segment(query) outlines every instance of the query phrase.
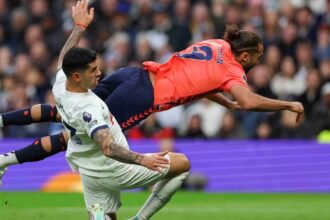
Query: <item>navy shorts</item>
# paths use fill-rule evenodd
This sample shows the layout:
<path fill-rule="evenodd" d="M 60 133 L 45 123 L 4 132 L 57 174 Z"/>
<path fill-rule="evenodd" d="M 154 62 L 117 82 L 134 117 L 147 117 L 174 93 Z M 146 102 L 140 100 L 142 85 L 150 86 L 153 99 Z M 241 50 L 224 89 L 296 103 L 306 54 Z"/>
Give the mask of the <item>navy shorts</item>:
<path fill-rule="evenodd" d="M 136 125 L 151 114 L 154 110 L 153 106 L 154 98 L 153 87 L 150 80 L 149 75 L 142 67 L 125 67 L 118 70 L 101 80 L 93 91 L 98 96 L 106 103 L 111 113 L 116 119 L 123 131 L 124 131 Z"/>

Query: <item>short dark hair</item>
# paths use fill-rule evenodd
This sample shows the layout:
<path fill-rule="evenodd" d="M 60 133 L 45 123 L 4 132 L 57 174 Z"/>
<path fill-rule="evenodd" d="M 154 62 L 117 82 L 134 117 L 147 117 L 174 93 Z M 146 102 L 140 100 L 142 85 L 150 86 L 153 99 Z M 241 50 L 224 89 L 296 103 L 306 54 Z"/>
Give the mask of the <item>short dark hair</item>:
<path fill-rule="evenodd" d="M 87 69 L 89 64 L 95 61 L 97 57 L 97 56 L 96 52 L 85 48 L 74 47 L 67 51 L 67 52 L 64 56 L 62 66 L 62 68 L 67 77 L 69 77 L 75 72 L 83 71 Z"/>
<path fill-rule="evenodd" d="M 250 31 L 239 30 L 236 25 L 227 25 L 226 28 L 223 39 L 229 43 L 231 47 L 232 52 L 236 55 L 240 55 L 242 52 L 251 51 L 258 51 L 259 49 L 259 44 L 262 44 L 262 41 L 260 37 L 256 34 Z"/>

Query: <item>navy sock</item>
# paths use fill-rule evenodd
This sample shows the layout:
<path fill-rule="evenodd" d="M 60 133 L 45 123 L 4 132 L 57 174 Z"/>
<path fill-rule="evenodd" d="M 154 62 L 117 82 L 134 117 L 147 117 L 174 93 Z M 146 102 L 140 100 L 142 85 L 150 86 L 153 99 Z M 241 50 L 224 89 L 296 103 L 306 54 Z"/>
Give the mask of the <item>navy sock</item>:
<path fill-rule="evenodd" d="M 34 122 L 31 116 L 31 107 L 23 109 L 22 109 L 5 113 L 1 114 L 3 123 L 3 126 L 14 125 L 28 125 Z"/>
<path fill-rule="evenodd" d="M 48 104 L 41 104 L 41 117 L 40 122 L 57 122 L 57 110 L 56 106 Z"/>
<path fill-rule="evenodd" d="M 31 112 L 31 107 L 27 108 L 13 111 L 1 114 L 3 126 L 14 125 L 28 125 L 35 122 L 37 122 L 32 119 Z M 41 104 L 41 117 L 39 121 L 40 122 L 57 122 L 57 109 L 55 106 L 47 104 Z"/>
<path fill-rule="evenodd" d="M 54 135 L 50 135 L 51 145 L 51 151 L 49 152 L 45 151 L 41 143 L 41 139 L 37 139 L 30 145 L 22 149 L 15 151 L 15 154 L 19 163 L 31 162 L 38 161 L 42 160 L 55 154 L 66 150 L 67 145 L 64 138 L 62 133 Z"/>

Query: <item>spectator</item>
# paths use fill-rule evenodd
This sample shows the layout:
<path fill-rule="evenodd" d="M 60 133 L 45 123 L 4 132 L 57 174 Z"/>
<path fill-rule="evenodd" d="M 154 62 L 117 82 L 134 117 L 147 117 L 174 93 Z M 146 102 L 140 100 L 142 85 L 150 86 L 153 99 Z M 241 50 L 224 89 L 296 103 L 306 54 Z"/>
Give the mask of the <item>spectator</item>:
<path fill-rule="evenodd" d="M 200 115 L 196 114 L 190 118 L 190 119 L 188 123 L 188 127 L 186 132 L 184 136 L 186 138 L 206 138 L 206 135 L 203 133 L 202 128 L 202 119 Z"/>
<path fill-rule="evenodd" d="M 298 34 L 299 38 L 305 40 L 309 40 L 315 43 L 316 39 L 316 34 L 315 36 L 316 31 L 316 27 L 315 20 L 313 17 L 312 10 L 307 6 L 306 6 L 299 8 L 296 12 L 295 18 L 298 28 Z"/>
<path fill-rule="evenodd" d="M 297 62 L 297 73 L 296 75 L 301 78 L 306 79 L 307 73 L 308 75 L 308 71 L 314 68 L 314 63 L 312 46 L 310 42 L 308 41 L 300 41 L 297 45 L 295 55 Z"/>
<path fill-rule="evenodd" d="M 215 37 L 215 32 L 214 25 L 212 22 L 210 15 L 209 10 L 206 4 L 201 2 L 197 2 L 192 8 L 192 18 L 191 25 L 192 39 L 192 43 L 196 43 L 197 42 Z"/>
<path fill-rule="evenodd" d="M 222 125 L 219 131 L 218 132 L 218 137 L 222 139 L 228 139 L 232 138 L 239 139 L 243 138 L 245 136 L 239 125 L 238 120 L 237 122 L 233 114 L 233 113 L 228 111 L 229 112 L 226 112 L 221 123 Z"/>
<path fill-rule="evenodd" d="M 307 129 L 306 128 L 306 127 L 301 124 L 297 124 L 294 118 L 294 115 L 290 113 L 292 112 L 286 111 L 282 111 L 280 114 L 280 119 L 279 132 L 278 137 L 281 138 L 287 139 L 300 138 L 309 138 L 312 136 L 311 135 Z"/>
<path fill-rule="evenodd" d="M 12 62 L 13 56 L 12 51 L 7 47 L 0 47 L 0 73 L 3 74 L 12 74 L 13 70 Z"/>
<path fill-rule="evenodd" d="M 307 119 L 310 119 L 311 113 L 312 110 L 315 105 L 320 99 L 320 94 L 321 78 L 318 70 L 316 69 L 312 69 L 309 73 L 306 79 L 306 83 L 307 87 L 305 91 L 298 99 L 304 106 L 305 110 L 305 115 Z"/>
<path fill-rule="evenodd" d="M 296 67 L 294 61 L 292 57 L 287 56 L 285 57 L 284 57 L 282 62 L 280 72 L 275 75 L 274 78 L 271 83 L 271 88 L 274 93 L 281 99 L 289 99 L 295 96 L 301 95 L 304 92 L 305 88 L 305 80 L 297 75 L 296 72 Z"/>
<path fill-rule="evenodd" d="M 320 60 L 330 59 L 330 41 L 329 36 L 330 34 L 329 27 L 324 26 L 320 28 L 317 33 L 317 44 L 314 49 L 315 59 Z"/>
<path fill-rule="evenodd" d="M 23 38 L 25 30 L 28 25 L 29 21 L 29 17 L 27 11 L 21 8 L 17 8 L 11 13 L 8 40 L 9 38 L 8 44 L 14 53 L 22 51 L 25 45 L 24 44 Z"/>
<path fill-rule="evenodd" d="M 281 52 L 279 48 L 277 46 L 273 45 L 269 45 L 266 51 L 265 56 L 265 63 L 267 67 L 268 67 L 270 72 L 269 74 L 273 76 L 275 75 L 275 73 L 279 72 L 280 68 L 281 60 Z"/>
<path fill-rule="evenodd" d="M 284 27 L 281 33 L 282 34 L 280 40 L 278 47 L 279 47 L 283 56 L 287 56 L 294 57 L 295 53 L 295 50 L 298 39 L 298 35 L 297 31 L 298 31 L 296 26 L 294 23 L 290 22 L 285 26 Z"/>
<path fill-rule="evenodd" d="M 190 1 L 186 0 L 177 0 L 173 3 L 175 4 L 174 9 L 174 15 L 175 19 L 173 20 L 172 27 L 171 31 L 169 35 L 170 43 L 172 46 L 174 51 L 180 51 L 186 48 L 191 39 L 191 32 L 189 28 L 189 19 L 190 5 Z"/>
<path fill-rule="evenodd" d="M 252 69 L 250 74 L 249 75 L 249 80 L 250 80 L 253 87 L 253 90 L 257 93 L 263 96 L 275 99 L 277 99 L 277 97 L 270 88 L 270 83 L 272 79 L 272 72 L 268 65 L 261 64 Z"/>
<path fill-rule="evenodd" d="M 188 107 L 185 112 L 187 114 L 183 123 L 184 124 L 188 123 L 193 115 L 199 115 L 201 118 L 201 128 L 206 137 L 211 138 L 212 138 L 216 137 L 218 129 L 219 130 L 220 129 L 222 120 L 226 111 L 227 111 L 226 108 L 215 103 L 205 99 L 206 100 L 201 100 L 194 103 Z M 218 122 L 216 123 L 213 122 Z"/>
<path fill-rule="evenodd" d="M 330 59 L 324 59 L 326 60 L 322 60 L 319 66 L 321 77 L 323 82 L 326 83 L 324 82 L 329 82 L 330 80 Z"/>
<path fill-rule="evenodd" d="M 321 102 L 324 107 L 324 98 L 319 91 L 322 86 L 330 81 L 330 42 L 329 38 L 330 16 L 330 1 L 319 0 L 307 1 L 295 1 L 258 0 L 238 1 L 214 0 L 207 1 L 169 0 L 154 1 L 146 0 L 120 1 L 116 0 L 100 0 L 90 2 L 96 11 L 94 24 L 90 27 L 82 39 L 80 45 L 93 49 L 100 53 L 103 72 L 109 74 L 124 65 L 135 66 L 146 60 L 155 60 L 162 63 L 166 61 L 173 52 L 183 49 L 194 41 L 209 38 L 221 38 L 226 24 L 236 24 L 241 28 L 254 31 L 263 36 L 265 48 L 263 62 L 248 74 L 253 89 L 258 93 L 270 97 L 279 96 L 283 99 L 294 99 L 298 97 L 305 104 L 307 120 L 302 124 L 316 132 L 321 128 L 310 119 L 319 113 Z M 12 1 L 0 0 L 0 110 L 3 112 L 11 110 L 16 106 L 29 105 L 39 100 L 50 100 L 48 92 L 56 70 L 57 54 L 67 38 L 73 26 L 70 14 L 76 0 L 54 1 L 41 0 L 21 1 Z M 226 124 L 223 129 L 223 137 L 266 137 L 267 122 L 271 124 L 273 129 L 271 136 L 282 133 L 276 123 L 276 115 L 272 114 L 238 112 L 230 115 L 224 116 L 224 109 L 219 110 L 203 102 L 180 108 L 180 114 L 165 114 L 165 118 L 170 117 L 169 122 L 177 121 L 175 125 L 169 126 L 163 116 L 157 116 L 156 122 L 145 122 L 136 134 L 140 137 L 159 137 L 166 133 L 175 135 L 177 130 L 184 132 L 188 122 L 182 123 L 181 116 L 199 114 L 201 118 L 201 128 L 204 135 L 211 138 L 222 136 L 219 132 L 224 117 Z M 9 99 L 14 93 L 20 98 L 15 101 Z M 26 130 L 21 134 L 28 135 L 34 133 Z M 232 121 L 240 122 L 232 128 Z M 11 131 L 10 135 L 19 135 Z M 10 134 L 6 130 L 4 135 Z M 145 125 L 150 123 L 155 126 Z"/>
<path fill-rule="evenodd" d="M 329 130 L 330 128 L 330 83 L 328 82 L 322 86 L 321 91 L 321 98 L 319 102 L 317 103 L 313 109 L 311 116 L 311 123 L 313 123 L 313 131 L 312 131 L 315 136 L 323 130 Z"/>
<path fill-rule="evenodd" d="M 273 125 L 271 125 L 267 120 L 263 120 L 265 121 L 261 121 L 257 126 L 256 131 L 254 138 L 257 139 L 263 139 L 261 140 L 269 139 L 273 138 Z"/>
<path fill-rule="evenodd" d="M 264 24 L 263 29 L 264 35 L 263 33 L 264 39 L 264 44 L 267 49 L 269 47 L 267 46 L 274 44 L 278 44 L 280 40 L 280 33 L 279 19 L 278 12 L 276 11 L 269 11 L 265 13 L 264 18 Z M 274 47 L 278 49 L 277 47 L 273 46 Z"/>

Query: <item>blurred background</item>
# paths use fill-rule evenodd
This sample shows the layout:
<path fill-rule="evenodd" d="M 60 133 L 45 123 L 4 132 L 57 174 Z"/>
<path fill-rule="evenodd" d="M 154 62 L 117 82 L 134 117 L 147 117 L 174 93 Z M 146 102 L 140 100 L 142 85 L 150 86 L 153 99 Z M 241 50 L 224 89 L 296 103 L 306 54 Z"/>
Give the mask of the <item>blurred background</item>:
<path fill-rule="evenodd" d="M 253 31 L 262 37 L 265 47 L 263 61 L 248 73 L 248 79 L 251 89 L 260 95 L 281 100 L 297 100 L 303 103 L 306 111 L 305 120 L 299 124 L 295 124 L 295 115 L 287 111 L 272 113 L 229 111 L 223 107 L 205 100 L 201 100 L 163 112 L 154 114 L 138 126 L 129 130 L 126 134 L 134 150 L 145 152 L 163 150 L 185 152 L 192 160 L 193 168 L 192 177 L 200 186 L 187 186 L 215 191 L 282 191 L 278 188 L 264 188 L 258 184 L 250 188 L 236 188 L 216 187 L 227 181 L 229 185 L 233 185 L 233 179 L 221 180 L 225 175 L 219 171 L 225 166 L 242 166 L 243 171 L 236 168 L 232 171 L 237 177 L 257 175 L 257 179 L 265 181 L 263 174 L 269 174 L 268 170 L 245 170 L 247 164 L 254 166 L 284 166 L 283 170 L 275 170 L 275 179 L 280 179 L 276 174 L 286 172 L 288 176 L 298 172 L 297 184 L 301 179 L 304 171 L 315 163 L 321 163 L 320 167 L 315 167 L 309 172 L 318 171 L 316 176 L 307 176 L 308 180 L 326 176 L 328 167 L 328 145 L 322 145 L 315 141 L 328 142 L 330 137 L 330 0 L 208 0 L 203 1 L 173 0 L 100 0 L 89 2 L 95 9 L 95 19 L 78 45 L 96 50 L 102 59 L 102 67 L 103 77 L 124 66 L 141 66 L 143 61 L 152 60 L 163 63 L 176 51 L 180 51 L 191 44 L 210 38 L 222 38 L 226 24 L 236 24 L 241 29 Z M 6 112 L 40 103 L 54 103 L 51 87 L 54 80 L 58 55 L 73 27 L 71 16 L 71 7 L 75 4 L 76 0 L 59 0 L 55 1 L 41 0 L 0 0 L 0 112 Z M 1 129 L 1 152 L 5 152 L 25 146 L 32 138 L 55 133 L 62 129 L 61 124 L 45 123 L 19 127 L 11 126 Z M 69 170 L 62 155 L 56 155 L 54 164 L 64 164 L 54 171 L 40 175 L 42 180 L 31 179 L 35 184 L 29 188 L 25 181 L 15 184 L 17 173 L 8 174 L 4 183 L 4 190 L 37 190 L 44 187 L 51 176 Z M 37 163 L 16 168 L 23 172 L 30 169 L 43 168 Z M 294 165 L 292 172 L 285 164 L 302 164 L 305 160 L 311 162 L 298 168 Z M 319 189 L 330 190 L 330 186 L 326 188 L 324 180 L 320 180 Z M 311 190 L 308 184 L 303 188 L 295 188 L 295 190 Z M 242 184 L 248 180 L 236 179 Z M 204 160 L 199 158 L 202 153 Z M 215 163 L 210 166 L 212 159 Z"/>
<path fill-rule="evenodd" d="M 286 100 L 299 100 L 304 104 L 306 112 L 305 122 L 298 124 L 294 123 L 294 116 L 285 111 L 276 113 L 232 112 L 218 105 L 202 100 L 161 113 L 154 114 L 138 127 L 132 129 L 126 134 L 130 139 L 172 137 L 174 138 L 235 139 L 316 138 L 322 131 L 330 128 L 330 78 L 330 0 L 210 0 L 206 1 L 170 0 L 100 0 L 89 2 L 96 9 L 95 18 L 79 45 L 96 50 L 101 55 L 103 77 L 124 66 L 141 66 L 143 61 L 152 60 L 162 63 L 168 59 L 173 52 L 182 50 L 191 44 L 205 39 L 222 38 L 226 24 L 236 24 L 242 29 L 253 31 L 262 37 L 265 47 L 264 55 L 261 63 L 248 73 L 248 79 L 251 89 L 264 96 Z M 55 1 L 43 0 L 0 0 L 0 112 L 9 111 L 39 103 L 54 103 L 53 97 L 50 90 L 56 70 L 57 57 L 73 27 L 71 16 L 71 7 L 75 4 L 76 0 L 59 0 Z M 33 137 L 53 133 L 59 129 L 60 124 L 45 124 L 20 127 L 18 133 L 16 127 L 8 127 L 1 130 L 2 137 Z"/>
<path fill-rule="evenodd" d="M 143 61 L 152 60 L 163 63 L 176 51 L 180 51 L 191 44 L 210 38 L 222 38 L 226 24 L 237 24 L 240 29 L 253 31 L 263 38 L 265 49 L 261 63 L 249 72 L 248 81 L 251 89 L 260 95 L 281 100 L 296 100 L 302 102 L 306 110 L 305 120 L 299 124 L 295 124 L 295 116 L 286 111 L 274 113 L 246 112 L 240 111 L 232 112 L 223 107 L 205 100 L 198 101 L 163 112 L 152 115 L 138 126 L 129 130 L 126 134 L 133 150 L 144 152 L 167 150 L 185 153 L 191 160 L 193 172 L 183 188 L 211 192 L 330 192 L 330 123 L 330 0 L 151 0 L 95 0 L 90 2 L 95 9 L 95 19 L 78 45 L 96 50 L 102 59 L 103 77 L 124 66 L 141 66 Z M 0 112 L 6 112 L 40 103 L 55 103 L 50 89 L 54 80 L 58 55 L 73 27 L 71 8 L 77 0 L 0 0 Z M 12 166 L 3 178 L 3 191 L 81 192 L 81 187 L 78 176 L 69 171 L 63 152 L 41 162 Z M 238 204 L 229 199 L 228 206 L 221 202 L 206 203 L 204 208 L 215 215 L 229 210 L 229 215 L 224 219 L 249 219 L 247 213 L 254 213 L 251 219 L 272 219 L 273 215 L 258 211 L 274 207 L 275 219 L 330 219 L 330 212 L 327 203 L 321 197 L 295 198 L 287 204 L 282 198 L 276 203 L 264 203 L 267 207 L 262 208 L 260 200 L 255 203 L 243 195 L 238 196 L 244 203 Z M 45 123 L 21 127 L 9 126 L 0 130 L 0 154 L 31 144 L 32 138 L 55 133 L 62 129 L 61 124 Z M 7 202 L 0 202 L 0 208 L 6 219 L 18 219 L 16 212 L 30 203 L 30 199 L 23 204 L 8 210 Z M 219 219 L 215 217 L 199 216 L 193 212 L 189 219 Z M 248 207 L 244 201 L 261 208 L 241 210 L 234 207 Z M 23 219 L 28 214 L 41 212 L 41 208 L 34 212 L 25 209 Z M 183 198 L 183 205 L 193 200 L 190 196 Z M 18 201 L 24 201 L 24 194 L 18 194 Z M 12 196 L 5 201 L 16 201 Z M 243 215 L 239 218 L 233 218 L 238 213 Z M 257 218 L 262 214 L 268 214 L 264 217 Z M 299 206 L 299 202 L 309 204 Z M 169 219 L 188 219 L 184 217 Z M 272 197 L 269 201 L 278 201 Z M 83 207 L 78 212 L 85 212 Z M 2 194 L 7 196 L 16 194 Z"/>

